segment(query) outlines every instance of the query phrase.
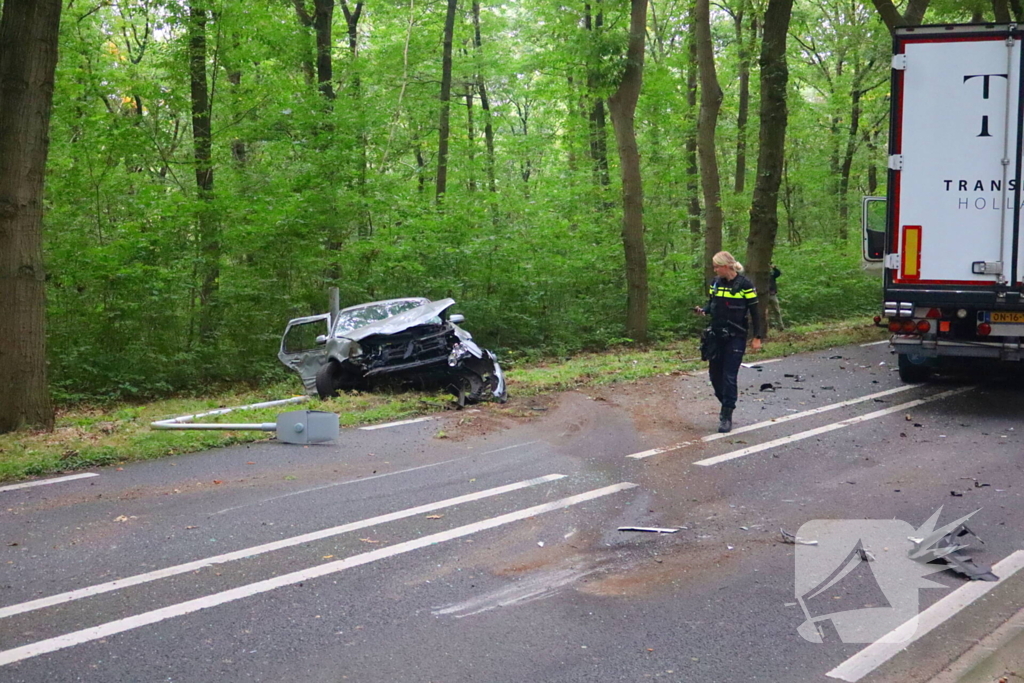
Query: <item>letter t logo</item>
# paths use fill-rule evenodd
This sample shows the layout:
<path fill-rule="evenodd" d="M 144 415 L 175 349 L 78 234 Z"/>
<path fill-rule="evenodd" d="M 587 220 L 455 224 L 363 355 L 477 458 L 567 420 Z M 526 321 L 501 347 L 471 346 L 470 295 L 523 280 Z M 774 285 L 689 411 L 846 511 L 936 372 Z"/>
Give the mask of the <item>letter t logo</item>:
<path fill-rule="evenodd" d="M 965 75 L 962 82 L 966 83 L 970 80 L 976 78 L 982 78 L 983 87 L 982 92 L 982 99 L 989 100 L 990 84 L 990 77 L 1001 77 L 1008 80 L 1008 74 L 977 74 L 975 75 Z M 992 137 L 988 130 L 988 115 L 982 115 L 982 122 L 981 131 L 977 137 Z"/>

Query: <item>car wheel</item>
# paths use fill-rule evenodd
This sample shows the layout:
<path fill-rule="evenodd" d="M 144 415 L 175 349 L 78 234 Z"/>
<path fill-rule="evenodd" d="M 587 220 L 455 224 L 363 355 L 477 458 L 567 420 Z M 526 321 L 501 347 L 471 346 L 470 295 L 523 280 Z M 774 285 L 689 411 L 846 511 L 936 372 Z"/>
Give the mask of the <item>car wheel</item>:
<path fill-rule="evenodd" d="M 485 387 L 483 379 L 475 373 L 470 371 L 462 371 L 452 374 L 448 389 L 456 398 L 457 403 L 459 407 L 463 407 L 468 404 L 479 402 L 481 394 Z"/>
<path fill-rule="evenodd" d="M 909 384 L 922 383 L 927 381 L 930 377 L 932 373 L 932 369 L 923 359 L 913 358 L 907 354 L 898 354 L 898 371 L 900 379 L 904 382 Z"/>
<path fill-rule="evenodd" d="M 330 360 L 317 371 L 315 382 L 317 393 L 320 399 L 324 399 L 337 396 L 341 377 L 341 371 L 338 362 L 334 360 Z"/>

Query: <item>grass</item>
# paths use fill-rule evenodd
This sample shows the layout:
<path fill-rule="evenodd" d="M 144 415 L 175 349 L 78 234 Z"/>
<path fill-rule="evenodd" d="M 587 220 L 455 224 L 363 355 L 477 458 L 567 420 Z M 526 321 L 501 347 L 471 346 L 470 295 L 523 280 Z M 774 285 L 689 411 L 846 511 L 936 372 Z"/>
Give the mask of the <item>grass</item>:
<path fill-rule="evenodd" d="M 296 381 L 196 398 L 177 397 L 148 403 L 97 406 L 77 405 L 59 410 L 54 432 L 22 431 L 0 435 L 0 481 L 175 455 L 271 438 L 272 433 L 253 431 L 156 431 L 148 425 L 156 420 L 293 396 L 302 386 Z M 643 348 L 620 346 L 606 351 L 505 367 L 511 401 L 508 405 L 494 408 L 517 415 L 516 398 L 628 381 L 702 367 L 694 338 Z M 327 410 L 339 414 L 342 427 L 389 421 L 451 409 L 451 398 L 431 393 L 407 392 L 390 394 L 351 393 L 326 401 L 311 399 L 305 404 L 235 412 L 201 419 L 205 422 L 236 423 L 274 423 L 277 413 L 295 409 Z M 858 319 L 794 327 L 769 339 L 757 358 L 765 359 L 836 346 L 885 339 L 887 333 Z"/>

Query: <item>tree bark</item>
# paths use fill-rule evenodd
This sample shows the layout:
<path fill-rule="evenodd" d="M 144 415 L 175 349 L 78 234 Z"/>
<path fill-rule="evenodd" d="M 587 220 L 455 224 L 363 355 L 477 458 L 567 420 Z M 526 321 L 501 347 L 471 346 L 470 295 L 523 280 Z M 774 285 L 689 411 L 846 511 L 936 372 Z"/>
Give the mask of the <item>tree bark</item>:
<path fill-rule="evenodd" d="M 634 120 L 635 111 L 642 84 L 646 30 L 647 0 L 631 0 L 630 29 L 625 68 L 617 89 L 608 102 L 620 160 L 623 210 L 622 235 L 625 254 L 627 291 L 627 307 L 626 334 L 636 342 L 646 342 L 648 335 L 648 290 L 646 253 L 644 239 L 643 206 L 643 192 L 639 153 L 636 140 Z"/>
<path fill-rule="evenodd" d="M 212 143 L 211 110 L 206 62 L 207 54 L 206 31 L 207 12 L 200 2 L 194 0 L 189 6 L 190 18 L 188 27 L 191 109 L 194 167 L 199 207 L 197 212 L 200 276 L 200 289 L 199 336 L 204 348 L 208 350 L 215 338 L 218 320 L 217 303 L 219 284 L 221 248 L 219 222 L 212 207 L 214 184 L 214 169 L 212 163 Z"/>
<path fill-rule="evenodd" d="M 920 25 L 931 0 L 910 0 L 905 12 L 901 16 L 891 0 L 872 0 L 872 3 L 890 32 L 894 32 L 896 27 L 905 26 L 915 26 Z"/>
<path fill-rule="evenodd" d="M 316 59 L 317 71 L 317 80 L 320 91 L 328 100 L 334 100 L 336 96 L 333 87 L 332 43 L 332 31 L 334 0 L 314 0 L 314 6 L 313 25 L 316 35 L 317 55 Z"/>
<path fill-rule="evenodd" d="M 58 54 L 58 34 L 62 0 L 5 0 L 0 18 L 0 434 L 28 426 L 51 430 L 55 421 L 47 381 L 45 322 L 46 318 L 45 274 L 42 250 L 43 194 L 55 71 Z"/>
<path fill-rule="evenodd" d="M 490 191 L 496 194 L 495 161 L 495 144 L 490 105 L 482 72 L 478 65 L 475 78 L 477 90 L 480 98 L 484 121 L 484 134 L 487 157 L 486 162 L 486 169 Z M 478 60 L 482 59 L 482 46 L 480 24 L 480 6 L 478 0 L 474 0 L 472 4 L 472 10 L 474 29 L 474 47 Z"/>
<path fill-rule="evenodd" d="M 756 182 L 752 200 L 746 258 L 747 268 L 760 294 L 759 301 L 761 324 L 760 336 L 765 337 L 767 325 L 767 294 L 778 223 L 777 209 L 784 162 L 785 138 L 788 117 L 786 96 L 788 81 L 788 70 L 785 53 L 788 28 L 792 11 L 793 0 L 769 0 L 764 20 L 764 30 L 760 61 L 760 142 Z"/>
<path fill-rule="evenodd" d="M 743 28 L 744 13 L 742 8 L 734 18 L 736 38 L 739 49 L 738 72 L 739 79 L 738 108 L 736 121 L 737 134 L 734 185 L 734 193 L 741 194 L 745 188 L 746 150 L 746 132 L 748 120 L 749 104 L 750 54 L 756 40 L 757 23 L 756 15 L 752 15 L 750 25 L 749 47 L 744 41 Z M 742 7 L 746 9 L 750 5 L 745 1 Z"/>
<path fill-rule="evenodd" d="M 689 230 L 692 242 L 694 259 L 698 259 L 702 237 L 700 219 L 701 215 L 696 125 L 686 127 L 685 145 L 687 169 L 688 211 Z M 688 40 L 687 85 L 687 101 L 689 108 L 689 116 L 691 120 L 697 110 L 698 77 L 697 72 L 697 57 L 695 33 L 695 22 L 691 11 Z M 703 263 L 694 263 L 698 267 L 703 267 Z M 703 285 L 701 291 L 702 295 L 704 291 Z"/>
<path fill-rule="evenodd" d="M 713 255 L 722 249 L 722 237 L 723 215 L 721 205 L 720 177 L 717 159 L 715 139 L 717 120 L 723 97 L 716 73 L 710 27 L 709 0 L 697 0 L 694 13 L 696 45 L 700 85 L 700 109 L 697 128 L 697 143 L 700 166 L 701 183 L 703 190 L 705 214 L 704 268 L 706 282 L 715 276 L 711 262 Z"/>
<path fill-rule="evenodd" d="M 605 112 L 603 99 L 595 94 L 599 90 L 600 80 L 596 64 L 590 63 L 587 70 L 587 85 L 588 95 L 591 99 L 591 107 L 588 113 L 590 148 L 595 184 L 602 188 L 610 186 L 610 178 L 607 151 L 607 138 Z M 591 7 L 588 2 L 585 6 L 585 28 L 597 35 L 603 26 L 603 13 L 599 10 L 595 17 L 591 17 Z"/>
<path fill-rule="evenodd" d="M 448 0 L 446 18 L 444 28 L 440 105 L 438 152 L 438 158 L 435 197 L 435 202 L 441 204 L 447 187 L 448 153 L 450 130 L 450 99 L 452 75 L 452 46 L 457 0 Z"/>
<path fill-rule="evenodd" d="M 1009 23 L 1012 21 L 1007 0 L 992 0 L 992 4 L 995 20 L 998 23 Z"/>

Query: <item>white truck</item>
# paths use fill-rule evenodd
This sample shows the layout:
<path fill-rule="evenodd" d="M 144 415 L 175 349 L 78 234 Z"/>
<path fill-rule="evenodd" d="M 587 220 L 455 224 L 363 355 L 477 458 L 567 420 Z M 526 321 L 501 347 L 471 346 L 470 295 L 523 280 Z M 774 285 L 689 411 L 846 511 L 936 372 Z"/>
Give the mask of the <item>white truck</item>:
<path fill-rule="evenodd" d="M 1022 129 L 1024 125 L 1022 64 L 1024 29 L 1013 25 L 951 25 L 900 28 L 895 33 L 892 66 L 888 188 L 885 203 L 884 231 L 870 221 L 875 198 L 864 199 L 864 258 L 884 265 L 884 309 L 902 381 L 924 382 L 936 367 L 970 358 L 1021 361 L 1024 332 L 1024 256 L 1021 243 Z"/>

